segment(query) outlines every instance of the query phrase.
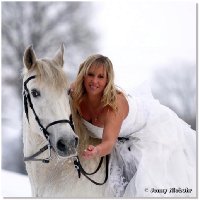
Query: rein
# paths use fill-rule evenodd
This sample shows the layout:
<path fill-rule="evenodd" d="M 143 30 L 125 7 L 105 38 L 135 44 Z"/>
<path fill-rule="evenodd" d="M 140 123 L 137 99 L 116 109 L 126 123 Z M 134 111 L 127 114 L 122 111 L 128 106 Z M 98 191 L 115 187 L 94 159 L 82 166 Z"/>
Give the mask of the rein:
<path fill-rule="evenodd" d="M 51 150 L 52 146 L 50 145 L 50 141 L 48 141 L 49 143 L 39 150 L 39 151 L 28 157 L 24 157 L 24 161 L 42 161 L 44 163 L 49 163 L 49 162 L 51 158 Z M 47 158 L 43 159 L 40 159 L 34 158 L 41 154 L 45 151 L 48 150 L 49 154 Z"/>
<path fill-rule="evenodd" d="M 78 155 L 74 161 L 75 168 L 77 169 L 79 179 L 81 177 L 81 173 L 83 175 L 89 180 L 96 185 L 101 185 L 105 184 L 108 179 L 108 171 L 109 159 L 109 155 L 106 155 L 106 167 L 105 178 L 103 182 L 101 183 L 99 183 L 95 181 L 88 176 L 93 175 L 98 172 L 101 167 L 104 157 L 101 157 L 100 162 L 98 166 L 94 172 L 90 173 L 86 172 L 83 168 L 79 160 Z"/>
<path fill-rule="evenodd" d="M 48 144 L 43 147 L 38 151 L 32 155 L 27 157 L 24 157 L 24 161 L 40 161 L 44 163 L 49 163 L 52 158 L 51 157 L 51 151 L 52 147 L 49 136 L 50 136 L 50 134 L 47 129 L 51 126 L 52 126 L 59 123 L 68 123 L 71 127 L 74 132 L 75 132 L 74 126 L 72 118 L 72 115 L 70 115 L 69 120 L 67 119 L 60 120 L 54 121 L 50 123 L 46 126 L 46 128 L 43 126 L 36 112 L 32 103 L 30 93 L 27 86 L 27 83 L 31 80 L 37 77 L 35 76 L 30 76 L 24 83 L 24 89 L 23 93 L 24 101 L 24 108 L 27 120 L 29 124 L 28 106 L 29 104 L 29 106 L 33 112 L 35 119 L 44 135 L 48 143 Z M 78 172 L 78 177 L 80 178 L 82 173 L 82 175 L 83 175 L 89 180 L 93 183 L 97 185 L 101 185 L 105 184 L 108 179 L 108 169 L 109 159 L 109 155 L 107 155 L 106 158 L 106 173 L 104 181 L 101 183 L 99 183 L 91 179 L 89 176 L 94 174 L 98 172 L 101 167 L 103 160 L 104 156 L 103 158 L 102 156 L 99 164 L 95 171 L 91 173 L 86 172 L 83 168 L 79 160 L 79 158 L 78 156 L 74 156 L 74 165 Z M 35 158 L 39 155 L 41 154 L 48 149 L 49 154 L 47 158 L 43 159 L 41 159 Z"/>

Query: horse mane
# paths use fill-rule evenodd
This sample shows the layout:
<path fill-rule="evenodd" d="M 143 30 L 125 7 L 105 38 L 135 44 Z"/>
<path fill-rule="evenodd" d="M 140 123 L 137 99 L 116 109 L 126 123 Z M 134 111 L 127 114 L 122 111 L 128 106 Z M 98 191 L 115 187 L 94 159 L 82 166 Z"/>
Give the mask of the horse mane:
<path fill-rule="evenodd" d="M 45 82 L 49 86 L 53 89 L 53 88 L 59 91 L 60 90 L 67 87 L 68 86 L 66 74 L 64 72 L 63 67 L 59 66 L 56 62 L 50 59 L 45 58 L 43 59 L 37 59 L 36 62 L 28 72 L 29 73 L 31 73 L 33 70 L 36 71 L 36 74 L 38 78 L 39 83 L 41 84 Z"/>

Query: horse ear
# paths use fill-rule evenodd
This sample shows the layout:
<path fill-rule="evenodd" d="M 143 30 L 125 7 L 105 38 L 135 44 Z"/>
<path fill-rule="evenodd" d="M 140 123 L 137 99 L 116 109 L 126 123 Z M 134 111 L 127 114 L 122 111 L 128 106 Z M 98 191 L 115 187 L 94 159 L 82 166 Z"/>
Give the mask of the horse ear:
<path fill-rule="evenodd" d="M 36 63 L 36 55 L 33 49 L 33 46 L 32 45 L 30 46 L 25 50 L 23 60 L 24 64 L 28 70 L 30 70 L 32 66 Z"/>
<path fill-rule="evenodd" d="M 58 51 L 54 57 L 53 60 L 54 61 L 59 65 L 62 67 L 64 66 L 64 44 L 62 43 Z"/>

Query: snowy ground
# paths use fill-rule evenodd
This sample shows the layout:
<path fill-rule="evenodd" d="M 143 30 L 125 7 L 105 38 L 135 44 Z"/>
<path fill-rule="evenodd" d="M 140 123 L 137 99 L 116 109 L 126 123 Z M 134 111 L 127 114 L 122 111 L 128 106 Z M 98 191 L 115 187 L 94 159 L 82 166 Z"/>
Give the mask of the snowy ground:
<path fill-rule="evenodd" d="M 27 176 L 12 172 L 4 170 L 2 170 L 1 173 L 1 196 L 4 197 L 31 197 L 31 189 L 28 177 Z"/>

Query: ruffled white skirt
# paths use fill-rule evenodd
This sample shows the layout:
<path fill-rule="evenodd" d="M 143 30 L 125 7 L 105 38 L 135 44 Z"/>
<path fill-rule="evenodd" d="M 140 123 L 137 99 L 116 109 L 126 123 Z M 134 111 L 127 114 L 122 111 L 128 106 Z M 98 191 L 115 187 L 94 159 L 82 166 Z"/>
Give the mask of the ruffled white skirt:
<path fill-rule="evenodd" d="M 151 98 L 151 100 L 144 98 L 150 109 L 150 110 L 146 125 L 140 130 L 129 136 L 127 140 L 121 140 L 117 142 L 110 158 L 109 177 L 107 187 L 107 195 L 118 197 L 196 197 L 196 135 L 195 131 L 191 129 L 189 125 L 182 120 L 170 109 L 162 105 L 157 101 Z"/>

